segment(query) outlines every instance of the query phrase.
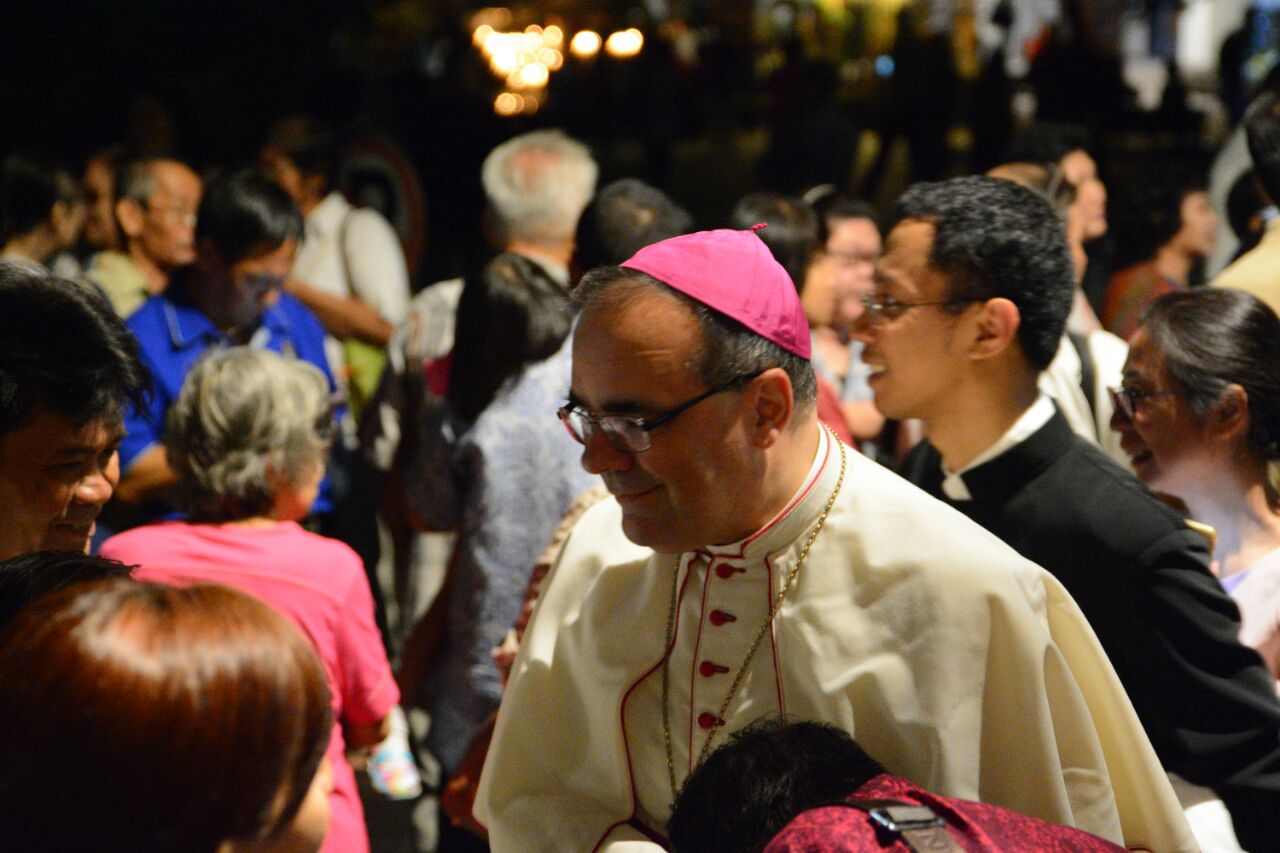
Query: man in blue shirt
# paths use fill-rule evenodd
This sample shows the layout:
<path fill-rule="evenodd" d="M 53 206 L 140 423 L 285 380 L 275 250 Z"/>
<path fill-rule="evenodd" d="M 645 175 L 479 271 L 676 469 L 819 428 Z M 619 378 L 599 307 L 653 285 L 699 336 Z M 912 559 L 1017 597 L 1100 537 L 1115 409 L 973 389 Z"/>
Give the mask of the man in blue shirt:
<path fill-rule="evenodd" d="M 168 464 L 162 440 L 165 416 L 191 367 L 210 347 L 244 345 L 266 348 L 305 360 L 322 369 L 334 387 L 323 349 L 324 330 L 310 310 L 280 289 L 292 265 L 303 230 L 303 220 L 290 196 L 274 184 L 253 173 L 243 172 L 210 184 L 197 213 L 196 262 L 176 272 L 168 290 L 147 300 L 126 322 L 140 343 L 142 358 L 154 377 L 154 391 L 145 407 L 131 407 L 125 415 L 126 436 L 119 449 L 123 474 L 116 498 L 145 511 L 176 484 L 176 476 Z"/>

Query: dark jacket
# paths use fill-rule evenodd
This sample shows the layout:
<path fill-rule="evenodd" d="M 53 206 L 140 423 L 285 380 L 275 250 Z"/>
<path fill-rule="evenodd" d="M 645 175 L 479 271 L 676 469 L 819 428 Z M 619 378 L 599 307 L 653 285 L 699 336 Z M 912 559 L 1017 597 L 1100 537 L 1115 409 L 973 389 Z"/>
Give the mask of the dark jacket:
<path fill-rule="evenodd" d="M 973 499 L 953 502 L 942 493 L 941 454 L 925 441 L 903 463 L 902 475 L 931 494 L 951 504 L 1058 578 L 1079 604 L 1111 660 L 1164 767 L 1192 782 L 1212 788 L 1229 808 L 1240 842 L 1248 850 L 1273 849 L 1280 836 L 1280 705 L 1271 679 L 1256 651 L 1239 644 L 1239 611 L 1209 570 L 1209 544 L 1204 537 L 1188 528 L 1180 516 L 1152 495 L 1138 479 L 1073 432 L 1060 413 L 1023 443 L 961 476 Z"/>

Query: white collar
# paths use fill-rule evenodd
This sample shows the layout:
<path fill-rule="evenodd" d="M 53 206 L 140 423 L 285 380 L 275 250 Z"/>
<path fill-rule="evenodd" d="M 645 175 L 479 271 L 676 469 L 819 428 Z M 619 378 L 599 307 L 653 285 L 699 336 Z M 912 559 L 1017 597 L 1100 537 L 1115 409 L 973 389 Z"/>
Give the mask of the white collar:
<path fill-rule="evenodd" d="M 320 237 L 325 237 L 336 234 L 348 213 L 353 209 L 351 205 L 339 191 L 333 190 L 306 216 L 306 223 L 308 230 Z"/>
<path fill-rule="evenodd" d="M 721 545 L 709 545 L 684 555 L 690 558 L 700 555 L 724 560 L 751 561 L 782 550 L 800 538 L 803 533 L 818 515 L 830 496 L 839 469 L 838 458 L 840 449 L 824 427 L 819 430 L 820 438 L 811 466 L 800 486 L 778 514 L 754 533 L 737 542 Z"/>
<path fill-rule="evenodd" d="M 947 497 L 953 500 L 971 500 L 972 497 L 962 478 L 963 474 L 996 458 L 1029 438 L 1052 418 L 1055 408 L 1047 396 L 1041 393 L 1034 402 L 996 442 L 958 471 L 952 472 L 947 469 L 945 462 L 941 463 L 943 475 L 942 490 Z"/>

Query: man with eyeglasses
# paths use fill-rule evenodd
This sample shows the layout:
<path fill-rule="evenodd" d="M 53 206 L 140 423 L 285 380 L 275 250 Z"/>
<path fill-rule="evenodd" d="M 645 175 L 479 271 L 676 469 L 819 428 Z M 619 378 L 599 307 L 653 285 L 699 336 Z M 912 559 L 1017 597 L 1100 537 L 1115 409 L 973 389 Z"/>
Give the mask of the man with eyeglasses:
<path fill-rule="evenodd" d="M 832 723 L 856 736 L 867 751 L 929 789 L 992 802 L 1119 840 L 1163 850 L 1192 850 L 1189 830 L 1119 684 L 1076 607 L 1053 579 L 967 520 L 839 442 L 817 422 L 808 326 L 791 279 L 751 231 L 711 231 L 665 240 L 641 250 L 621 266 L 597 268 L 574 291 L 582 310 L 573 336 L 571 387 L 559 417 L 582 447 L 582 466 L 601 477 L 613 497 L 588 509 L 569 535 L 523 639 L 501 707 L 475 811 L 496 851 L 657 851 L 682 781 L 730 734 L 764 715 Z"/>
<path fill-rule="evenodd" d="M 1280 705 L 1258 654 L 1238 643 L 1239 613 L 1209 571 L 1209 544 L 1128 472 L 1073 431 L 1048 397 L 1037 390 L 1037 378 L 1057 349 L 1072 301 L 1072 267 L 1062 226 L 1042 198 L 1012 183 L 980 176 L 913 186 L 898 201 L 868 312 L 856 329 L 875 374 L 871 381 L 877 404 L 888 417 L 922 419 L 928 440 L 915 449 L 902 466 L 907 478 L 970 517 L 1053 574 L 1075 598 L 1109 656 L 1165 769 L 1215 791 L 1227 805 L 1245 850 L 1269 849 L 1280 835 Z M 1178 782 L 1185 804 L 1209 797 Z"/>
<path fill-rule="evenodd" d="M 135 523 L 155 515 L 177 479 L 166 460 L 163 438 L 165 416 L 191 367 L 210 347 L 244 345 L 266 348 L 308 361 L 322 370 L 334 386 L 325 356 L 323 327 L 307 308 L 279 288 L 290 270 L 302 231 L 302 219 L 294 202 L 280 187 L 251 172 L 241 172 L 212 183 L 201 201 L 195 237 L 195 261 L 177 271 L 170 287 L 147 300 L 126 322 L 140 343 L 142 358 L 154 377 L 154 391 L 146 405 L 126 411 L 127 435 L 120 447 L 121 480 L 116 494 L 118 501 L 137 508 L 138 518 L 113 517 L 115 525 Z M 324 487 L 314 510 L 322 513 L 330 507 Z"/>
<path fill-rule="evenodd" d="M 124 168 L 114 212 L 124 238 L 123 251 L 103 251 L 95 255 L 86 275 L 103 289 L 118 314 L 126 319 L 148 298 L 165 290 L 173 273 L 195 259 L 195 235 L 196 212 L 202 193 L 202 180 L 192 169 L 178 160 L 167 158 L 152 158 L 135 161 Z"/>

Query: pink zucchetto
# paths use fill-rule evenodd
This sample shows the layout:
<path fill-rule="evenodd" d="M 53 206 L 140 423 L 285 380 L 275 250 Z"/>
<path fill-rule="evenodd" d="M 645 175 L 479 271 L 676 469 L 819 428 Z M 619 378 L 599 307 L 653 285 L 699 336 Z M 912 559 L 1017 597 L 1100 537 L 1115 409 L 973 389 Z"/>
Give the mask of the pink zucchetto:
<path fill-rule="evenodd" d="M 697 301 L 737 321 L 752 331 L 801 358 L 809 359 L 811 352 L 810 332 L 795 286 L 788 274 L 753 230 L 731 230 L 723 229 L 695 233 L 668 239 L 643 248 L 620 266 L 643 272 Z"/>

